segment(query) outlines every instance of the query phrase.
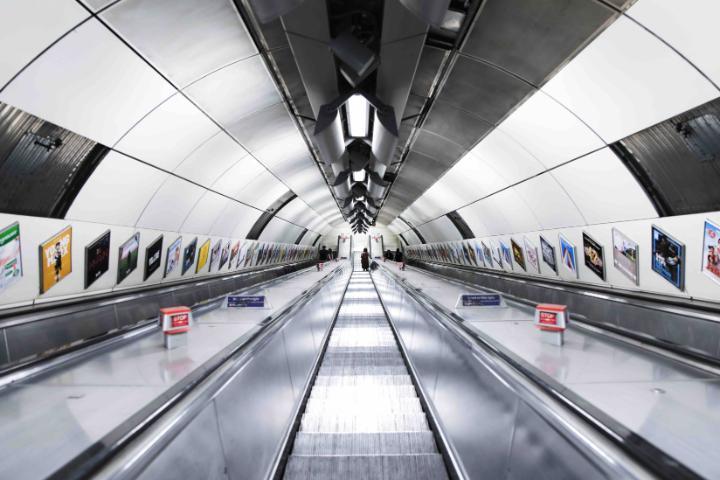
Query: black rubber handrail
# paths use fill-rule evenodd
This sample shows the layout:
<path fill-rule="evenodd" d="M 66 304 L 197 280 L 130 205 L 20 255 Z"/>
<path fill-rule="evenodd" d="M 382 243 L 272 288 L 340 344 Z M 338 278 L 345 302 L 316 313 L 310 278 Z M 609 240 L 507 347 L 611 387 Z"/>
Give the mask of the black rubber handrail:
<path fill-rule="evenodd" d="M 383 269 L 418 302 L 425 305 L 428 312 L 441 315 L 466 335 L 474 340 L 479 347 L 490 352 L 546 394 L 557 401 L 584 421 L 596 431 L 649 471 L 664 478 L 695 480 L 703 478 L 687 466 L 626 427 L 558 382 L 552 379 L 490 337 L 467 326 L 459 317 L 399 276 L 387 269 Z"/>

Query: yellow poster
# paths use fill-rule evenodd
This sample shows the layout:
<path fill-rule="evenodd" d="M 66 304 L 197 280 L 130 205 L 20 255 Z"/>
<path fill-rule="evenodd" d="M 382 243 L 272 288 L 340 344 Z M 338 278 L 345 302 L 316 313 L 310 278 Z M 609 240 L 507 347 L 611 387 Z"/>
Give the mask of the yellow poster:
<path fill-rule="evenodd" d="M 198 255 L 198 259 L 196 269 L 196 273 L 199 273 L 206 264 L 208 260 L 209 256 L 210 248 L 210 239 L 208 239 L 200 248 Z"/>
<path fill-rule="evenodd" d="M 72 227 L 68 227 L 40 245 L 40 293 L 44 293 L 67 276 L 72 272 Z"/>

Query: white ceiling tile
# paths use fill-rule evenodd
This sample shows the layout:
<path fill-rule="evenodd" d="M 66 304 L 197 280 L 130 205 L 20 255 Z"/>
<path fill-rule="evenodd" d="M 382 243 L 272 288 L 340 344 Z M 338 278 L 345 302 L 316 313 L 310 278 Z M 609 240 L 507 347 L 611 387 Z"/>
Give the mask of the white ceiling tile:
<path fill-rule="evenodd" d="M 0 90 L 15 75 L 45 49 L 65 33 L 89 16 L 88 12 L 73 0 L 4 0 L 0 5 L 0 15 L 3 20 L 4 27 L 0 29 Z M 21 28 L 9 28 L 12 26 L 21 26 Z"/>
<path fill-rule="evenodd" d="M 244 25 L 230 1 L 226 0 L 124 0 L 100 14 L 114 29 L 172 81 L 181 88 L 205 75 L 233 62 L 256 54 L 257 50 Z"/>
<path fill-rule="evenodd" d="M 98 166 L 80 191 L 66 215 L 67 219 L 118 225 L 134 225 L 137 219 L 157 189 L 167 177 L 167 174 L 149 166 L 111 150 Z"/>
<path fill-rule="evenodd" d="M 133 52 L 96 20 L 90 19 L 66 36 L 41 56 L 17 77 L 0 95 L 0 100 L 20 108 L 32 114 L 106 145 L 112 145 L 139 120 L 152 109 L 174 93 L 174 89 Z"/>
<path fill-rule="evenodd" d="M 680 3 L 675 0 L 643 0 L 634 4 L 626 13 L 667 42 L 714 81 L 716 85 L 720 83 L 720 63 L 718 59 L 717 45 L 720 44 L 720 31 L 717 27 L 717 22 L 720 17 L 720 3 L 716 0 L 694 0 Z"/>
<path fill-rule="evenodd" d="M 544 86 L 543 90 L 567 107 L 581 118 L 608 143 L 613 142 L 708 101 L 718 96 L 719 92 L 687 62 L 653 35 L 622 15 L 581 52 Z"/>
<path fill-rule="evenodd" d="M 151 112 L 136 125 L 116 144 L 114 148 L 126 154 L 143 160 L 165 170 L 172 171 L 189 155 L 198 147 L 221 130 L 181 94 L 176 94 Z"/>
<path fill-rule="evenodd" d="M 276 217 L 274 217 L 264 229 L 259 238 L 260 241 L 270 241 L 282 243 L 294 243 L 298 236 L 299 236 L 303 229 Z"/>
<path fill-rule="evenodd" d="M 92 9 L 92 11 L 96 12 L 100 10 L 110 4 L 117 0 L 82 0 L 82 2 Z"/>
<path fill-rule="evenodd" d="M 184 89 L 185 92 L 219 123 L 229 128 L 240 119 L 282 101 L 281 97 L 267 72 L 261 56 L 257 55 L 235 63 L 207 76 Z"/>
<path fill-rule="evenodd" d="M 215 222 L 210 233 L 212 236 L 218 236 L 236 238 L 246 238 L 249 231 L 262 213 L 261 211 L 236 202 L 230 202 L 222 212 L 219 220 Z"/>
<path fill-rule="evenodd" d="M 450 220 L 448 217 L 444 215 L 436 219 L 419 227 L 419 229 L 427 243 L 442 241 L 462 240 L 462 236 L 458 230 Z"/>
<path fill-rule="evenodd" d="M 492 233 L 489 227 L 484 223 L 484 215 L 482 201 L 478 201 L 459 210 L 458 212 L 476 237 L 481 237 L 493 234 Z"/>
<path fill-rule="evenodd" d="M 211 186 L 226 172 L 234 165 L 245 158 L 248 154 L 245 150 L 224 132 L 219 132 L 196 149 L 182 161 L 175 170 L 176 174 L 205 186 Z M 253 159 L 251 163 L 258 164 Z"/>
<path fill-rule="evenodd" d="M 169 176 L 156 193 L 137 222 L 137 226 L 143 228 L 150 228 L 159 230 L 178 231 L 188 215 L 202 196 L 206 190 L 177 177 Z"/>
<path fill-rule="evenodd" d="M 193 208 L 180 228 L 180 231 L 201 234 L 209 234 L 213 226 L 227 206 L 229 202 L 236 202 L 223 196 L 206 190 L 202 197 Z"/>
<path fill-rule="evenodd" d="M 238 193 L 237 198 L 242 202 L 260 209 L 265 210 L 288 191 L 287 187 L 279 181 L 268 171 L 264 171 L 257 176 Z"/>
<path fill-rule="evenodd" d="M 521 197 L 533 212 L 540 223 L 542 229 L 549 229 L 582 225 L 586 223 L 580 212 L 571 199 L 551 174 L 547 173 L 521 183 L 513 188 L 514 192 Z"/>
<path fill-rule="evenodd" d="M 258 111 L 252 113 L 226 125 L 229 132 L 236 139 L 249 151 L 253 153 L 266 147 L 268 143 L 282 136 L 278 132 L 285 132 L 289 134 L 293 131 L 297 131 L 295 126 L 289 115 L 284 103 L 280 102 Z"/>
<path fill-rule="evenodd" d="M 542 91 L 538 91 L 509 116 L 489 137 L 497 136 L 499 152 L 506 151 L 506 158 L 511 155 L 523 160 L 517 161 L 518 167 L 523 163 L 530 165 L 536 170 L 538 163 L 546 169 L 573 159 L 604 146 L 604 142 L 590 129 L 568 110 Z M 511 178 L 519 178 L 516 172 Z M 503 137 L 503 132 L 508 135 Z"/>
<path fill-rule="evenodd" d="M 472 150 L 472 154 L 480 160 L 484 167 L 489 167 L 504 180 L 506 185 L 517 183 L 544 170 L 543 165 L 518 143 L 502 131 L 496 129 L 487 136 Z"/>
<path fill-rule="evenodd" d="M 657 213 L 643 190 L 632 175 L 612 151 L 606 148 L 553 170 L 552 174 L 570 195 L 589 224 L 651 218 L 657 217 Z"/>
<path fill-rule="evenodd" d="M 247 155 L 226 171 L 212 184 L 212 189 L 223 194 L 236 199 L 240 199 L 243 189 L 259 175 L 268 171 L 251 156 Z"/>

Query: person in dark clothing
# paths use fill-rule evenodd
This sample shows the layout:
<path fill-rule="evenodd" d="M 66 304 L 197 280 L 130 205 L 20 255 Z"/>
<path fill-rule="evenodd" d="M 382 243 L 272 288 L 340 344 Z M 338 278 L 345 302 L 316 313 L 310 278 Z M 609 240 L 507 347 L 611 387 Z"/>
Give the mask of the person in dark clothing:
<path fill-rule="evenodd" d="M 326 247 L 326 246 L 323 245 L 320 250 L 319 253 L 319 260 L 320 262 L 324 262 L 328 261 L 328 251 Z"/>
<path fill-rule="evenodd" d="M 361 254 L 361 264 L 363 271 L 368 271 L 369 267 L 369 256 L 367 248 L 364 248 L 362 253 Z"/>
<path fill-rule="evenodd" d="M 399 248 L 397 248 L 394 257 L 395 261 L 400 262 L 404 261 L 403 260 L 403 254 Z"/>

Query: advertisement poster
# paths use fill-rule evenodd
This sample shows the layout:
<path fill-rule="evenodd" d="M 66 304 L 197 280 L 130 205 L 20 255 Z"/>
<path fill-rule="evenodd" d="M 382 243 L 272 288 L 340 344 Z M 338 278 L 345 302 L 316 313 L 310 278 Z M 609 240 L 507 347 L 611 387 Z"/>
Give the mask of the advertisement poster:
<path fill-rule="evenodd" d="M 559 235 L 561 263 L 576 277 L 578 276 L 578 272 L 577 267 L 575 246 L 570 243 L 563 235 Z"/>
<path fill-rule="evenodd" d="M 210 260 L 209 272 L 212 272 L 213 268 L 217 266 L 219 261 L 220 256 L 221 244 L 222 240 L 218 240 L 213 247 L 211 251 Z"/>
<path fill-rule="evenodd" d="M 702 272 L 718 283 L 720 283 L 720 227 L 706 219 L 704 226 L 703 246 L 702 265 Z"/>
<path fill-rule="evenodd" d="M 21 253 L 20 230 L 19 223 L 16 222 L 0 231 L 0 292 L 19 280 L 23 276 Z"/>
<path fill-rule="evenodd" d="M 537 248 L 525 237 L 523 237 L 526 258 L 528 267 L 530 272 L 535 273 L 540 273 L 540 267 L 538 253 Z"/>
<path fill-rule="evenodd" d="M 502 241 L 500 241 L 501 252 L 502 254 L 502 259 L 505 265 L 511 270 L 513 270 L 512 255 L 511 249 Z"/>
<path fill-rule="evenodd" d="M 167 252 L 165 270 L 164 276 L 167 277 L 170 273 L 174 271 L 176 267 L 180 264 L 181 258 L 181 250 L 182 237 L 179 237 L 168 247 Z"/>
<path fill-rule="evenodd" d="M 497 264 L 498 268 L 503 269 L 502 255 L 499 247 L 492 240 L 490 241 L 492 257 L 495 264 Z"/>
<path fill-rule="evenodd" d="M 108 230 L 97 239 L 85 247 L 85 289 L 89 287 L 109 269 L 110 243 L 111 232 Z"/>
<path fill-rule="evenodd" d="M 603 280 L 605 280 L 605 273 L 604 254 L 603 247 L 591 237 L 584 232 L 582 233 L 583 242 L 583 246 L 584 262 L 586 266 L 590 270 Z"/>
<path fill-rule="evenodd" d="M 483 242 L 481 242 L 483 252 L 486 263 L 487 268 L 493 268 L 493 259 L 491 249 Z"/>
<path fill-rule="evenodd" d="M 209 238 L 201 246 L 198 253 L 198 258 L 196 268 L 196 273 L 200 272 L 208 262 L 209 257 L 210 253 L 210 248 L 211 242 Z"/>
<path fill-rule="evenodd" d="M 539 236 L 540 240 L 541 250 L 543 261 L 557 274 L 557 265 L 556 260 L 555 247 L 550 244 L 542 235 Z"/>
<path fill-rule="evenodd" d="M 626 236 L 618 230 L 614 228 L 612 229 L 613 247 L 613 261 L 614 267 L 622 273 L 634 283 L 638 286 L 639 280 L 638 244 Z"/>
<path fill-rule="evenodd" d="M 161 259 L 163 244 L 163 235 L 160 235 L 155 241 L 146 248 L 144 280 L 146 280 L 160 268 L 161 264 Z"/>
<path fill-rule="evenodd" d="M 196 252 L 197 248 L 197 241 L 198 241 L 197 237 L 191 241 L 189 245 L 184 248 L 183 255 L 183 263 L 182 268 L 181 275 L 183 275 L 189 270 L 190 270 L 195 263 Z"/>
<path fill-rule="evenodd" d="M 222 249 L 218 270 L 221 270 L 228 261 L 230 253 L 230 241 L 227 241 L 227 242 Z"/>
<path fill-rule="evenodd" d="M 119 247 L 118 260 L 118 268 L 117 283 L 119 284 L 137 268 L 139 255 L 139 249 L 140 233 L 138 232 Z"/>
<path fill-rule="evenodd" d="M 652 250 L 651 254 L 652 260 L 652 269 L 661 276 L 680 290 L 684 290 L 684 268 L 685 246 L 668 235 L 657 227 L 652 225 Z"/>
<path fill-rule="evenodd" d="M 526 270 L 525 255 L 522 247 L 511 238 L 511 245 L 513 257 L 516 263 L 524 270 Z"/>
<path fill-rule="evenodd" d="M 229 269 L 231 269 L 236 268 L 233 263 L 237 256 L 238 256 L 240 248 L 240 241 L 237 241 L 231 250 L 229 264 Z"/>
<path fill-rule="evenodd" d="M 40 293 L 45 293 L 52 287 L 58 283 L 72 272 L 72 227 L 68 227 L 39 246 L 40 270 Z"/>

